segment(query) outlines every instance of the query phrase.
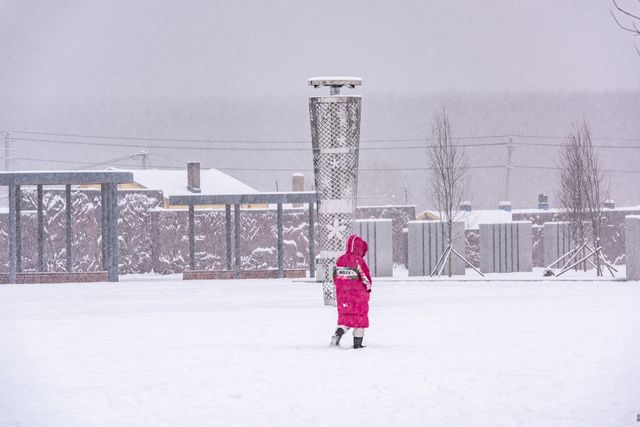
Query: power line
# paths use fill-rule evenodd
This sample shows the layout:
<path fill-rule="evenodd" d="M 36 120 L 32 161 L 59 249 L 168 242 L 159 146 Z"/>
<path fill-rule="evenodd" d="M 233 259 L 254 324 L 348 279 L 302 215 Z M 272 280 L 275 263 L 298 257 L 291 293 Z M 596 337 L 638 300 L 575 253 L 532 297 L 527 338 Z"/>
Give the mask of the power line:
<path fill-rule="evenodd" d="M 517 165 L 512 168 L 528 169 L 549 170 L 561 170 L 561 167 L 547 166 L 537 166 L 521 165 Z M 640 173 L 640 170 L 618 169 L 603 168 L 601 172 L 624 173 L 629 173 L 631 174 Z"/>
<path fill-rule="evenodd" d="M 163 146 L 143 144 L 119 143 L 95 142 L 32 138 L 25 138 L 15 137 L 11 139 L 16 141 L 48 143 L 85 146 L 121 147 L 132 148 L 149 148 L 165 150 L 223 151 L 293 151 L 308 152 L 312 150 L 310 147 L 215 147 L 190 146 Z M 426 149 L 426 145 L 421 145 L 417 146 L 391 146 L 373 147 L 363 146 L 359 147 L 359 151 L 386 150 L 399 150 Z M 460 144 L 464 147 L 478 147 L 501 146 L 506 145 L 506 142 L 497 142 L 493 143 L 482 143 Z"/>
<path fill-rule="evenodd" d="M 97 139 L 159 142 L 178 142 L 182 143 L 186 142 L 205 143 L 266 143 L 295 144 L 310 143 L 309 139 L 299 140 L 273 139 L 266 140 L 264 139 L 235 139 L 231 138 L 227 139 L 177 138 L 161 138 L 145 137 L 123 136 L 62 133 L 37 131 L 15 130 L 0 130 L 0 132 L 10 132 L 31 135 L 38 135 L 58 137 L 85 138 Z M 428 140 L 428 137 L 398 138 L 391 138 L 363 139 L 360 142 L 422 142 Z M 508 135 L 478 135 L 474 136 L 465 136 L 455 137 L 455 139 L 465 140 L 502 138 L 510 136 Z"/>
<path fill-rule="evenodd" d="M 98 163 L 76 161 L 54 160 L 46 160 L 42 159 L 21 157 L 14 160 L 69 164 L 86 165 L 92 168 L 109 164 L 114 164 L 126 161 L 131 160 L 131 156 L 125 156 Z M 245 167 L 211 167 L 203 166 L 204 169 L 216 169 L 222 171 L 242 171 L 265 172 L 293 172 L 297 171 L 312 172 L 314 168 L 267 168 Z M 359 168 L 359 171 L 366 172 L 424 172 L 433 169 L 428 167 L 373 167 L 367 168 Z M 559 167 L 549 166 L 520 165 L 512 165 L 511 168 L 518 169 L 551 170 L 556 171 L 561 169 Z M 507 167 L 506 165 L 477 165 L 466 167 L 469 169 L 503 169 Z M 603 172 L 612 173 L 616 173 L 639 174 L 640 170 L 618 169 L 603 169 Z M 152 154 L 183 165 L 186 162 L 167 156 L 163 156 L 153 152 Z M 175 170 L 177 166 L 159 165 L 154 165 L 152 169 Z M 132 169 L 137 169 L 133 166 Z"/>
<path fill-rule="evenodd" d="M 518 146 L 539 147 L 561 147 L 564 145 L 560 143 L 547 143 L 529 142 L 525 143 L 521 142 L 516 142 L 513 144 Z M 640 149 L 640 145 L 611 145 L 594 144 L 592 145 L 594 148 L 617 149 Z"/>
<path fill-rule="evenodd" d="M 39 131 L 17 130 L 7 130 L 0 130 L 0 132 L 61 137 L 100 139 L 159 142 L 231 143 L 271 143 L 292 144 L 310 143 L 308 139 L 293 140 L 281 139 L 235 139 L 231 138 L 219 139 L 197 138 L 164 138 L 146 137 L 103 135 L 72 133 L 63 133 Z M 506 134 L 464 136 L 454 137 L 454 139 L 465 140 L 506 138 L 510 137 L 544 139 L 557 139 L 562 140 L 566 138 L 566 135 L 533 135 L 513 133 L 504 133 Z M 398 138 L 394 137 L 388 138 L 361 139 L 361 142 L 421 142 L 430 139 L 426 137 Z M 599 137 L 594 139 L 598 140 L 617 141 L 640 141 L 640 138 L 620 137 Z"/>
<path fill-rule="evenodd" d="M 279 172 L 302 171 L 313 171 L 313 168 L 308 167 L 304 168 L 265 168 L 243 167 L 216 167 L 200 166 L 204 169 L 216 169 L 222 171 L 244 171 L 267 172 Z M 365 168 L 359 168 L 358 171 L 370 172 L 391 171 L 427 171 L 433 169 L 428 167 L 400 168 L 377 168 L 375 167 L 369 168 L 363 167 Z M 483 166 L 468 166 L 468 169 L 497 169 L 504 168 L 504 165 L 487 165 Z M 176 170 L 175 166 L 156 165 L 153 169 L 171 169 Z"/>
<path fill-rule="evenodd" d="M 62 133 L 16 130 L 10 130 L 6 132 L 25 134 L 61 137 L 84 138 L 115 140 L 119 140 L 159 142 L 168 142 L 207 143 L 292 143 L 304 143 L 309 141 L 301 140 L 252 140 L 230 139 L 210 139 L 188 138 L 164 138 L 142 137 L 122 136 L 100 135 Z"/>
<path fill-rule="evenodd" d="M 309 147 L 213 147 L 191 146 L 160 146 L 144 144 L 114 143 L 60 140 L 50 139 L 28 138 L 19 138 L 13 137 L 12 140 L 16 141 L 49 143 L 69 145 L 114 147 L 133 148 L 150 148 L 164 150 L 182 150 L 205 151 L 247 151 L 251 152 L 260 151 L 291 151 L 308 152 L 313 150 Z M 396 151 L 401 150 L 426 149 L 426 145 L 412 146 L 386 146 L 376 147 L 360 146 L 359 151 L 374 151 L 389 150 Z M 518 141 L 513 141 L 510 145 L 521 147 L 562 147 L 564 144 L 556 143 L 526 142 Z M 636 150 L 640 149 L 640 145 L 610 145 L 594 144 L 593 148 L 614 149 L 629 149 Z M 506 141 L 502 142 L 473 144 L 461 144 L 463 148 L 472 147 L 486 147 L 507 146 L 509 142 Z"/>
<path fill-rule="evenodd" d="M 108 160 L 101 162 L 93 162 L 75 161 L 67 160 L 45 159 L 35 158 L 21 157 L 17 157 L 11 158 L 14 160 L 30 161 L 35 162 L 53 163 L 70 164 L 83 165 L 87 165 L 91 167 L 96 167 L 109 164 L 117 163 L 126 160 L 131 160 L 131 155 L 128 156 L 120 157 Z"/>
<path fill-rule="evenodd" d="M 557 139 L 562 140 L 566 139 L 566 136 L 561 136 L 539 135 L 512 134 L 511 136 L 519 138 L 525 138 L 548 139 Z M 612 141 L 640 141 L 640 138 L 618 137 L 596 137 L 595 140 Z"/>
<path fill-rule="evenodd" d="M 185 146 L 167 145 L 163 146 L 159 145 L 86 141 L 33 138 L 16 137 L 12 137 L 11 140 L 16 141 L 70 145 L 101 147 L 146 148 L 150 148 L 158 150 L 181 150 L 204 151 L 226 151 L 230 152 L 237 151 L 243 152 L 268 151 L 308 152 L 314 149 L 307 147 L 221 147 Z M 407 150 L 422 150 L 426 149 L 426 145 L 412 145 L 408 146 L 360 146 L 359 151 L 379 151 L 390 150 L 394 151 Z M 512 141 L 511 145 L 519 147 L 562 147 L 563 143 L 555 143 Z M 636 150 L 640 149 L 640 145 L 606 144 L 594 144 L 593 147 L 603 149 L 627 149 Z M 461 144 L 463 148 L 481 147 L 479 148 L 490 147 L 505 146 L 509 144 L 508 140 L 499 142 L 485 143 L 473 143 Z M 229 140 L 223 142 L 236 143 L 249 143 L 246 141 L 235 141 Z M 528 136 L 518 135 L 517 138 L 538 138 L 535 136 Z M 599 138 L 595 140 L 612 140 L 614 139 Z M 493 135 L 486 138 L 495 138 Z M 543 136 L 539 138 L 552 138 Z M 384 140 L 376 140 L 376 142 L 381 142 Z M 486 137 L 479 137 L 474 139 L 484 138 Z M 467 137 L 468 140 L 474 137 Z M 277 140 L 272 143 L 279 143 Z M 386 140 L 389 142 L 394 140 Z M 563 139 L 559 137 L 556 139 Z M 462 137 L 456 139 L 462 139 Z"/>

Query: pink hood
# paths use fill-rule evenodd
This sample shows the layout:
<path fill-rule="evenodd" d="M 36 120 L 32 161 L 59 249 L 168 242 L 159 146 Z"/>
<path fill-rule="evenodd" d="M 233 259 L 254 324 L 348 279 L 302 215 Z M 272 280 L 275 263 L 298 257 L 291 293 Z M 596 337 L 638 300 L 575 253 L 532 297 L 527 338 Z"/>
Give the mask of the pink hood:
<path fill-rule="evenodd" d="M 346 253 L 350 253 L 364 258 L 368 250 L 368 246 L 366 242 L 361 238 L 357 235 L 354 234 L 349 236 L 347 240 L 346 247 Z"/>

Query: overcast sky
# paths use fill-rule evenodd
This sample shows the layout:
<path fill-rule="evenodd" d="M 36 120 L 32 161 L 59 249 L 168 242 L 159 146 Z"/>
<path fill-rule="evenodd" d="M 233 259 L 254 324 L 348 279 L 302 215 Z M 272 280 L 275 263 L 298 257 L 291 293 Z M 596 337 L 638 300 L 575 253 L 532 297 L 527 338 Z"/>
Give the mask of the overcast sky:
<path fill-rule="evenodd" d="M 0 2 L 0 56 L 2 64 L 0 92 L 4 101 L 88 97 L 202 97 L 238 95 L 306 94 L 306 78 L 315 75 L 359 75 L 365 80 L 361 93 L 406 92 L 470 91 L 491 92 L 529 90 L 560 91 L 595 91 L 640 88 L 640 60 L 633 47 L 634 38 L 619 29 L 610 16 L 611 0 L 580 0 L 402 1 L 317 1 L 293 0 L 175 1 L 147 0 L 125 1 L 26 1 L 4 0 Z"/>
<path fill-rule="evenodd" d="M 587 118 L 598 138 L 627 138 L 626 143 L 640 142 L 640 58 L 632 43 L 640 41 L 618 27 L 611 16 L 611 0 L 440 0 L 374 1 L 237 0 L 229 1 L 96 0 L 58 1 L 0 0 L 0 130 L 12 130 L 11 169 L 76 168 L 122 158 L 107 165 L 136 167 L 139 163 L 128 156 L 144 148 L 109 139 L 120 146 L 67 145 L 45 141 L 55 136 L 26 136 L 17 130 L 123 136 L 267 141 L 306 140 L 309 136 L 307 97 L 325 92 L 307 87 L 307 77 L 322 75 L 361 76 L 364 85 L 351 93 L 363 94 L 362 147 L 374 140 L 424 137 L 428 134 L 433 111 L 446 105 L 457 135 L 565 135 L 573 122 Z M 237 142 L 222 143 L 206 152 L 156 146 L 175 142 L 155 142 L 149 148 L 151 166 L 183 167 L 186 160 L 200 159 L 204 167 L 218 167 L 261 190 L 273 190 L 276 179 L 287 190 L 291 172 L 282 168 L 299 168 L 311 176 L 311 155 L 307 152 L 234 152 Z M 424 172 L 397 170 L 425 163 L 421 149 L 361 152 L 360 195 L 383 194 L 373 203 L 396 202 L 408 186 L 409 202 L 424 205 L 428 180 Z M 530 206 L 538 191 L 553 192 L 555 175 L 544 169 L 513 169 L 513 205 Z M 502 195 L 493 190 L 504 187 L 505 168 L 475 170 L 473 185 L 475 206 L 495 206 Z M 638 175 L 618 172 L 614 177 L 614 197 L 627 204 L 640 203 Z M 515 163 L 538 167 L 554 166 L 555 149 L 533 151 L 522 146 L 514 154 Z M 633 169 L 640 159 L 640 150 L 607 149 L 603 154 L 606 168 Z M 472 152 L 474 166 L 499 165 L 505 162 L 503 147 Z M 640 8 L 636 0 L 619 0 L 624 3 Z M 380 166 L 396 170 L 376 171 Z"/>

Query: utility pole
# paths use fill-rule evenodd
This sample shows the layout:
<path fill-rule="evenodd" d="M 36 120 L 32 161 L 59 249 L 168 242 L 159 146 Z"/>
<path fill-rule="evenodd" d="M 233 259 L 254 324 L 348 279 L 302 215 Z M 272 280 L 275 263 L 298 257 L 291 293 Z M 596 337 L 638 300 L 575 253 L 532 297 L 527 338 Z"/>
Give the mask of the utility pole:
<path fill-rule="evenodd" d="M 10 153 L 12 152 L 11 145 L 11 140 L 9 132 L 5 132 L 3 136 L 4 148 L 4 170 L 9 172 L 11 165 L 11 161 L 12 159 Z M 8 196 L 9 194 L 8 187 L 3 187 L 0 191 L 0 206 L 8 206 Z"/>
<path fill-rule="evenodd" d="M 143 170 L 147 169 L 148 162 L 148 158 L 151 153 L 147 150 L 143 150 L 143 151 L 138 152 L 131 155 L 131 159 L 134 160 L 140 159 L 141 161 L 141 166 Z"/>
<path fill-rule="evenodd" d="M 512 154 L 516 147 L 513 144 L 513 136 L 509 136 L 509 141 L 507 145 L 507 154 L 506 175 L 505 186 L 504 201 L 510 201 L 510 176 L 512 167 L 511 162 L 512 164 Z"/>
<path fill-rule="evenodd" d="M 405 205 L 408 205 L 408 187 L 406 183 L 405 183 L 404 187 L 404 191 Z"/>
<path fill-rule="evenodd" d="M 12 150 L 11 147 L 11 142 L 10 133 L 5 131 L 4 136 L 4 161 L 5 165 L 4 170 L 9 172 L 11 163 L 11 158 L 10 154 Z"/>

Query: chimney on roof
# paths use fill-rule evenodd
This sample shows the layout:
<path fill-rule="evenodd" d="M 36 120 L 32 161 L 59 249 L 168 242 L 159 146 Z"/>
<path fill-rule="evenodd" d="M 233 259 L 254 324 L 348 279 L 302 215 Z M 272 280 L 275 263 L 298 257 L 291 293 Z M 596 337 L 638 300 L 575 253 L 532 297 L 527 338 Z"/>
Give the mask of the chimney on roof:
<path fill-rule="evenodd" d="M 300 173 L 294 173 L 292 176 L 292 191 L 295 192 L 300 192 L 304 191 L 304 174 Z M 301 204 L 294 204 L 291 206 L 296 207 L 300 207 L 303 205 Z"/>
<path fill-rule="evenodd" d="M 187 162 L 187 188 L 190 192 L 197 193 L 201 193 L 200 182 L 200 162 Z"/>
<path fill-rule="evenodd" d="M 540 193 L 538 196 L 538 209 L 547 210 L 549 209 L 548 197 L 546 194 Z"/>
<path fill-rule="evenodd" d="M 459 209 L 462 211 L 467 212 L 471 212 L 472 210 L 472 206 L 470 201 L 462 201 L 461 203 L 460 201 Z"/>
<path fill-rule="evenodd" d="M 509 201 L 500 201 L 498 204 L 498 209 L 501 210 L 509 212 L 511 212 L 511 202 Z"/>

